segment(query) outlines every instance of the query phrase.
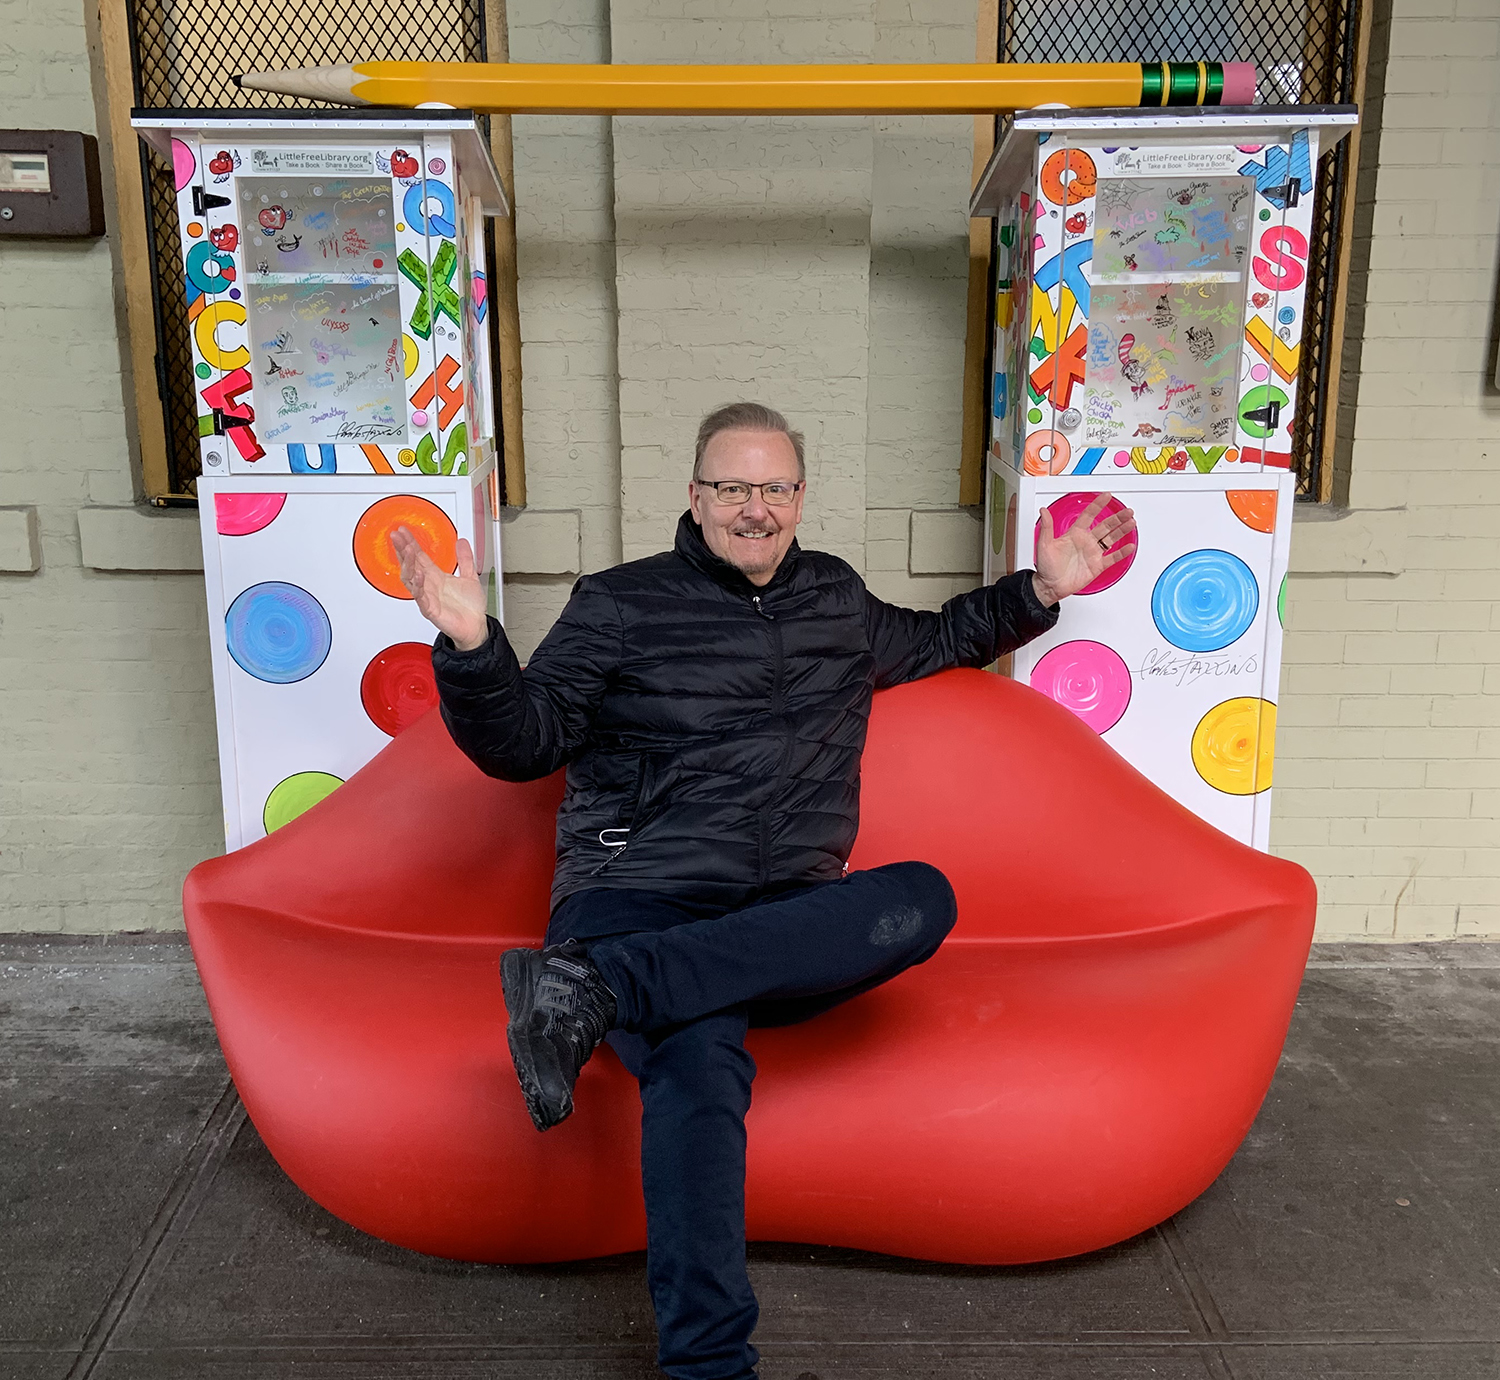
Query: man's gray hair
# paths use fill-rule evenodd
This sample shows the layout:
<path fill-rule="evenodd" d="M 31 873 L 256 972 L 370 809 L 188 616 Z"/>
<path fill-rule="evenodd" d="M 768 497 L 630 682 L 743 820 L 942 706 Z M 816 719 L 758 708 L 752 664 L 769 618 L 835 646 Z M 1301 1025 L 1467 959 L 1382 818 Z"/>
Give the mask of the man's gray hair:
<path fill-rule="evenodd" d="M 706 416 L 698 429 L 692 478 L 698 482 L 706 448 L 714 436 L 724 431 L 741 430 L 779 433 L 788 437 L 796 454 L 799 481 L 805 480 L 804 434 L 793 429 L 781 413 L 763 404 L 752 402 L 737 402 L 720 407 Z"/>

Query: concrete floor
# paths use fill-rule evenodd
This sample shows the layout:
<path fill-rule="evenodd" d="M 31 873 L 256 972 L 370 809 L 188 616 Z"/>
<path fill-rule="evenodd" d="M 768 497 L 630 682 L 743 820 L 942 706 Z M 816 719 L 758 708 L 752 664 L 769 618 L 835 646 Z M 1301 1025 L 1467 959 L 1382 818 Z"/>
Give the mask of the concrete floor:
<path fill-rule="evenodd" d="M 1321 946 L 1314 951 L 1280 1069 L 1256 1124 L 1230 1166 L 1198 1201 L 1147 1234 L 1082 1259 L 1026 1268 L 948 1267 L 790 1244 L 752 1247 L 765 1380 L 852 1380 L 865 1377 L 1235 1380 L 1419 1376 L 1431 1380 L 1500 1378 L 1500 945 Z M 0 1369 L 6 1380 L 371 1379 L 444 1376 L 446 1380 L 649 1380 L 653 1327 L 640 1255 L 548 1268 L 470 1267 L 413 1255 L 360 1235 L 303 1198 L 270 1159 L 229 1084 L 185 943 L 160 937 L 107 941 L 0 939 Z"/>

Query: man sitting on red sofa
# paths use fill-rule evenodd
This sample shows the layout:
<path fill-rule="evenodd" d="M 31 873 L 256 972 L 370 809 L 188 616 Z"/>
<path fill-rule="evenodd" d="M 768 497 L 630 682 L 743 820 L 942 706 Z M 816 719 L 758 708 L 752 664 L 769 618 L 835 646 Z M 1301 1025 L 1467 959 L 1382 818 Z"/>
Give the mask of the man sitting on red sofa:
<path fill-rule="evenodd" d="M 807 493 L 802 437 L 775 410 L 744 402 L 718 409 L 701 423 L 688 499 L 671 551 L 585 576 L 523 671 L 486 602 L 467 543 L 460 542 L 457 575 L 441 571 L 404 527 L 395 537 L 404 581 L 439 634 L 432 654 L 443 717 L 457 745 L 488 775 L 523 782 L 567 768 L 546 947 L 509 950 L 500 958 L 510 1050 L 529 1113 L 540 1131 L 570 1116 L 578 1071 L 606 1038 L 640 1083 L 648 1278 L 657 1317 L 661 1368 L 679 1380 L 743 1380 L 754 1375 L 757 1304 L 746 1274 L 744 1228 L 745 1121 L 755 1067 L 743 1044 L 748 1026 L 799 1022 L 928 959 L 955 923 L 954 894 L 939 870 L 917 861 L 846 874 L 857 825 L 860 762 L 873 691 L 957 666 L 983 666 L 1051 628 L 1060 602 L 1128 554 L 1135 525 L 1130 509 L 1098 521 L 1108 499 L 1101 495 L 1060 538 L 1044 509 L 1036 567 L 950 600 L 939 613 L 905 610 L 877 600 L 843 559 L 800 549 L 794 537 Z"/>

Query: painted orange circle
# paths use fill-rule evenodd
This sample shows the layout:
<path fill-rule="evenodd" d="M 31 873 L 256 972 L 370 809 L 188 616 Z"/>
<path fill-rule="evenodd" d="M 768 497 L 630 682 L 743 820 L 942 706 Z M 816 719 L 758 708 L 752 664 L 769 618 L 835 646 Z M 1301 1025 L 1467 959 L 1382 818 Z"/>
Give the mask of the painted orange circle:
<path fill-rule="evenodd" d="M 199 238 L 203 233 L 203 227 L 201 223 L 195 221 L 188 224 L 187 229 L 188 235 L 192 238 Z"/>
<path fill-rule="evenodd" d="M 1040 177 L 1041 189 L 1048 200 L 1058 205 L 1074 205 L 1095 195 L 1097 177 L 1096 166 L 1090 155 L 1080 149 L 1064 149 L 1054 153 L 1044 162 Z M 1065 174 L 1071 175 L 1066 181 Z"/>
<path fill-rule="evenodd" d="M 1230 508 L 1239 519 L 1253 530 L 1264 533 L 1273 533 L 1277 508 L 1277 494 L 1275 490 L 1258 490 L 1229 490 L 1226 495 Z"/>
<path fill-rule="evenodd" d="M 399 494 L 382 498 L 366 509 L 356 524 L 353 537 L 353 557 L 362 575 L 379 592 L 393 598 L 410 600 L 412 596 L 401 581 L 399 561 L 391 541 L 393 532 L 403 524 L 412 531 L 422 548 L 443 571 L 452 572 L 456 567 L 457 532 L 453 521 L 435 504 L 424 498 Z"/>
<path fill-rule="evenodd" d="M 1023 466 L 1026 473 L 1032 475 L 1057 475 L 1064 472 L 1071 459 L 1071 446 L 1066 436 L 1056 430 L 1043 430 L 1032 433 L 1026 440 L 1023 455 Z"/>

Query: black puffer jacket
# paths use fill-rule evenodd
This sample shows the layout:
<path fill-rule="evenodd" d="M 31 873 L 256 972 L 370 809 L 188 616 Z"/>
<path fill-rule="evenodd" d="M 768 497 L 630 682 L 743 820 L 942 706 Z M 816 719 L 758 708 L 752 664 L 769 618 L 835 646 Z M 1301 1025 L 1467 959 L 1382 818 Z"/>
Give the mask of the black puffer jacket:
<path fill-rule="evenodd" d="M 846 561 L 792 545 L 769 584 L 758 589 L 709 550 L 696 523 L 684 513 L 672 551 L 580 578 L 560 618 L 523 671 L 496 621 L 485 646 L 465 654 L 440 635 L 433 657 L 442 715 L 456 743 L 485 773 L 507 780 L 534 780 L 567 765 L 566 794 L 558 815 L 553 905 L 587 887 L 641 888 L 736 904 L 765 889 L 839 877 L 856 837 L 861 757 L 873 691 L 955 666 L 982 666 L 1052 627 L 1058 613 L 1039 604 L 1028 570 L 950 600 L 939 613 L 906 610 L 877 600 Z"/>

